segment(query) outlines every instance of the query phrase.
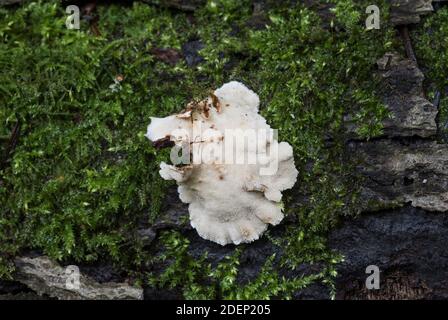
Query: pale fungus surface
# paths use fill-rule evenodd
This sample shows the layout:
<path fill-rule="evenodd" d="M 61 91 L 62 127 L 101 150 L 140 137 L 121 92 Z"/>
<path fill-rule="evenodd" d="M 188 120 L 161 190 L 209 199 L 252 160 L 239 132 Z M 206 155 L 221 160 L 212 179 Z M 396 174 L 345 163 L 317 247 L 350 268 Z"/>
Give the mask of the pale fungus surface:
<path fill-rule="evenodd" d="M 294 187 L 298 173 L 295 167 L 292 147 L 286 142 L 278 142 L 272 129 L 258 112 L 259 100 L 257 95 L 240 82 L 233 81 L 223 85 L 203 101 L 189 103 L 183 112 L 163 118 L 152 118 L 146 136 L 158 146 L 175 146 L 171 154 L 172 165 L 161 162 L 159 173 L 163 179 L 176 181 L 181 202 L 188 203 L 191 224 L 202 238 L 224 245 L 231 243 L 236 244 L 251 242 L 259 238 L 269 224 L 276 225 L 283 220 L 282 203 L 282 191 Z M 182 153 L 181 161 L 176 157 Z"/>

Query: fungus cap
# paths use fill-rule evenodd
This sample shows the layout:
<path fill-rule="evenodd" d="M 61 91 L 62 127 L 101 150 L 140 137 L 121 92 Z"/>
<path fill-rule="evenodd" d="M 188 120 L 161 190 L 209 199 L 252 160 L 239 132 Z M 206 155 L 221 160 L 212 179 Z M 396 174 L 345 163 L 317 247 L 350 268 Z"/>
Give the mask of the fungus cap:
<path fill-rule="evenodd" d="M 269 224 L 276 225 L 282 221 L 283 217 L 281 198 L 283 190 L 292 188 L 296 181 L 298 173 L 295 167 L 292 147 L 286 142 L 279 143 L 272 134 L 272 130 L 263 117 L 258 113 L 259 96 L 240 82 L 233 81 L 223 85 L 203 101 L 190 103 L 184 112 L 163 118 L 152 118 L 146 136 L 155 143 L 163 139 L 168 139 L 178 146 L 187 146 L 189 163 L 181 165 L 170 165 L 162 161 L 159 172 L 163 179 L 177 181 L 180 200 L 189 204 L 190 223 L 202 238 L 224 245 L 231 243 L 236 244 L 251 242 L 259 238 Z M 245 162 L 234 161 L 242 154 Z M 234 138 L 242 143 L 231 144 Z M 249 159 L 257 159 L 251 163 Z"/>

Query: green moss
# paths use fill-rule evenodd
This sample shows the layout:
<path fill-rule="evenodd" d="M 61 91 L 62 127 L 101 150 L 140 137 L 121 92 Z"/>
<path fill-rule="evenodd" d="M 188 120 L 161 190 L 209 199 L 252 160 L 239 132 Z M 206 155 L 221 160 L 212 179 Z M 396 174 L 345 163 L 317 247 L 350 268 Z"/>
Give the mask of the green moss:
<path fill-rule="evenodd" d="M 368 138 L 381 133 L 381 122 L 387 115 L 386 109 L 375 96 L 376 81 L 373 76 L 374 65 L 377 59 L 393 47 L 393 32 L 383 20 L 383 31 L 365 31 L 360 13 L 368 2 L 355 4 L 348 0 L 345 5 L 340 4 L 335 8 L 336 14 L 335 23 L 345 27 L 348 31 L 339 33 L 323 28 L 320 18 L 311 10 L 300 7 L 292 9 L 279 8 L 270 12 L 271 24 L 268 29 L 256 32 L 244 30 L 232 37 L 218 32 L 210 20 L 214 38 L 205 37 L 206 47 L 201 51 L 215 54 L 207 56 L 206 68 L 212 78 L 216 73 L 218 79 L 242 79 L 260 94 L 263 106 L 262 113 L 279 132 L 281 140 L 286 140 L 293 145 L 300 174 L 298 181 L 300 191 L 309 196 L 309 200 L 296 207 L 287 202 L 287 213 L 296 216 L 299 223 L 289 227 L 281 237 L 270 237 L 271 241 L 285 251 L 275 268 L 295 268 L 304 263 L 322 262 L 325 266 L 320 273 L 303 279 L 285 279 L 285 285 L 300 290 L 300 285 L 294 281 L 323 281 L 332 289 L 337 265 L 343 259 L 339 254 L 328 250 L 325 236 L 341 215 L 355 214 L 357 210 L 357 198 L 358 182 L 349 163 L 343 155 L 344 127 L 343 116 L 349 114 L 357 121 L 361 135 Z M 247 292 L 258 298 L 290 297 L 291 292 L 287 290 L 260 290 L 260 296 L 251 291 L 252 283 L 245 289 L 232 288 L 230 297 L 248 297 Z M 216 58 L 223 52 L 225 57 L 232 58 L 232 54 L 244 53 L 246 57 L 237 68 L 226 70 L 224 62 Z M 274 277 L 278 281 L 278 274 L 265 270 L 260 272 L 259 279 Z M 335 142 L 331 148 L 326 142 L 330 136 Z M 216 279 L 218 289 L 225 286 Z M 216 293 L 218 297 L 228 295 Z"/>
<path fill-rule="evenodd" d="M 338 4 L 334 9 L 336 16 L 334 23 L 345 27 L 345 33 L 322 28 L 320 19 L 315 13 L 303 8 L 298 10 L 275 13 L 272 26 L 267 30 L 255 33 L 253 37 L 254 48 L 261 52 L 260 65 L 257 77 L 261 84 L 262 101 L 269 101 L 263 113 L 279 131 L 282 140 L 288 140 L 293 146 L 300 173 L 298 182 L 300 190 L 309 196 L 309 201 L 288 211 L 298 217 L 299 225 L 289 228 L 286 236 L 276 240 L 285 248 L 284 263 L 293 268 L 304 262 L 326 261 L 330 264 L 340 259 L 326 248 L 326 233 L 334 224 L 338 216 L 349 214 L 356 211 L 357 184 L 349 163 L 344 156 L 344 115 L 352 115 L 358 122 L 362 136 L 370 137 L 381 133 L 381 122 L 387 114 L 384 107 L 375 96 L 376 83 L 372 74 L 375 61 L 392 46 L 392 32 L 385 25 L 381 31 L 365 31 L 359 14 L 365 3 L 354 4 L 350 1 L 345 1 L 347 5 Z M 334 139 L 334 146 L 328 147 L 327 138 Z"/>
<path fill-rule="evenodd" d="M 188 82 L 165 81 L 163 77 L 179 78 L 187 73 L 184 65 L 174 68 L 157 61 L 148 52 L 150 46 L 178 46 L 183 40 L 186 18 L 142 4 L 123 10 L 116 6 L 101 7 L 99 13 L 102 17 L 99 28 L 102 36 L 94 37 L 83 24 L 81 31 L 67 30 L 64 24 L 65 13 L 56 2 L 41 2 L 28 4 L 16 10 L 1 10 L 2 40 L 0 47 L 0 59 L 4 77 L 2 87 L 0 123 L 4 134 L 8 134 L 15 122 L 19 119 L 22 124 L 20 140 L 9 165 L 1 173 L 1 244 L 13 247 L 0 251 L 12 253 L 14 248 L 31 247 L 40 249 L 55 259 L 71 258 L 80 261 L 91 261 L 107 255 L 118 262 L 141 264 L 141 250 L 138 244 L 126 247 L 139 219 L 146 216 L 148 209 L 153 220 L 160 208 L 166 184 L 158 176 L 158 162 L 167 155 L 153 149 L 144 136 L 150 115 L 166 114 L 181 108 L 186 99 Z M 110 87 L 119 73 L 125 76 L 115 92 Z M 124 34 L 117 39 L 115 33 L 124 29 Z M 163 31 L 166 37 L 157 37 Z"/>
<path fill-rule="evenodd" d="M 419 64 L 425 73 L 426 79 L 427 96 L 433 100 L 436 90 L 442 93 L 438 115 L 440 139 L 445 142 L 448 141 L 448 48 L 448 44 L 446 40 L 448 32 L 448 8 L 444 7 L 435 13 L 425 18 L 423 23 L 419 24 L 413 31 L 411 35 L 415 49 Z"/>
<path fill-rule="evenodd" d="M 161 288 L 172 287 L 180 289 L 186 298 L 291 298 L 295 292 L 315 281 L 326 283 L 332 288 L 337 265 L 343 258 L 328 249 L 325 237 L 340 216 L 356 213 L 357 180 L 343 152 L 344 116 L 349 115 L 359 124 L 359 133 L 366 138 L 381 133 L 381 121 L 387 114 L 375 95 L 376 84 L 372 73 L 375 61 L 393 47 L 393 32 L 383 15 L 382 30 L 365 31 L 364 11 L 369 1 L 337 1 L 331 25 L 325 25 L 314 9 L 272 1 L 272 10 L 267 13 L 270 26 L 257 32 L 249 28 L 247 22 L 252 16 L 250 1 L 214 0 L 195 13 L 193 20 L 180 11 L 173 11 L 136 2 L 129 9 L 114 5 L 99 6 L 99 35 L 94 35 L 84 22 L 80 31 L 66 30 L 64 23 L 66 14 L 56 1 L 29 2 L 15 9 L 0 9 L 0 68 L 3 72 L 0 87 L 0 136 L 8 136 L 17 121 L 21 122 L 21 136 L 7 166 L 0 171 L 0 277 L 11 274 L 11 258 L 25 248 L 38 249 L 56 259 L 82 262 L 109 259 L 142 281 Z M 135 238 L 136 228 L 142 219 L 150 223 L 156 220 L 164 202 L 167 183 L 158 176 L 158 164 L 169 157 L 167 151 L 156 151 L 143 136 L 150 116 L 164 116 L 181 109 L 192 98 L 205 95 L 207 91 L 233 79 L 242 80 L 261 96 L 262 112 L 272 126 L 279 129 L 280 139 L 292 143 L 300 174 L 297 188 L 286 195 L 285 207 L 288 215 L 294 215 L 298 223 L 289 226 L 282 236 L 267 235 L 272 242 L 284 249 L 284 256 L 268 259 L 255 280 L 243 285 L 237 284 L 238 258 L 245 246 L 238 249 L 224 261 L 212 268 L 206 254 L 199 261 L 188 254 L 189 241 L 177 232 L 169 231 L 155 240 L 167 248 L 161 256 L 152 257 Z M 205 61 L 192 69 L 181 59 L 174 64 L 167 64 L 150 53 L 155 48 L 181 49 L 182 43 L 199 38 L 205 46 L 200 52 Z M 321 263 L 321 270 L 305 277 L 282 278 L 279 269 L 297 268 L 301 263 Z M 142 265 L 165 261 L 167 266 L 161 273 L 146 275 L 140 271 Z M 290 201 L 300 192 L 307 200 L 298 204 Z M 116 75 L 123 75 L 124 80 L 114 85 Z M 1 148 L 5 151 L 7 139 L 0 139 Z M 342 31 L 336 32 L 332 26 L 338 26 Z"/>
<path fill-rule="evenodd" d="M 244 245 L 234 250 L 233 254 L 228 256 L 214 267 L 207 261 L 207 253 L 197 260 L 188 253 L 189 241 L 177 232 L 165 232 L 161 238 L 164 245 L 164 253 L 155 258 L 160 262 L 172 261 L 166 269 L 160 274 L 148 274 L 148 281 L 151 285 L 160 288 L 176 288 L 181 287 L 183 295 L 186 299 L 258 299 L 256 300 L 275 298 L 291 299 L 294 293 L 317 280 L 325 281 L 328 271 L 325 267 L 322 272 L 306 276 L 300 276 L 288 278 L 279 275 L 278 269 L 274 264 L 275 255 L 270 256 L 261 268 L 257 277 L 244 285 L 237 281 L 239 261 Z"/>

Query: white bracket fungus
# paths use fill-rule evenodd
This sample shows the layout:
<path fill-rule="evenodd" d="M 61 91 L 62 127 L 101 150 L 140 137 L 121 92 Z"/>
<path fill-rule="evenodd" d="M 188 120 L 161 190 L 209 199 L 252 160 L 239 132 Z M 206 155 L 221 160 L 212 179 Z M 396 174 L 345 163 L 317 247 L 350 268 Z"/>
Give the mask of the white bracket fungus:
<path fill-rule="evenodd" d="M 172 145 L 171 157 L 172 165 L 161 163 L 159 172 L 163 179 L 177 181 L 180 200 L 188 204 L 191 224 L 201 237 L 223 245 L 231 243 L 237 244 L 255 241 L 266 230 L 268 224 L 277 225 L 283 218 L 281 198 L 281 191 L 294 187 L 298 172 L 294 165 L 292 146 L 285 142 L 278 143 L 274 131 L 258 113 L 259 97 L 242 83 L 233 81 L 223 85 L 203 101 L 189 103 L 183 112 L 163 118 L 152 118 L 146 135 L 157 147 Z"/>

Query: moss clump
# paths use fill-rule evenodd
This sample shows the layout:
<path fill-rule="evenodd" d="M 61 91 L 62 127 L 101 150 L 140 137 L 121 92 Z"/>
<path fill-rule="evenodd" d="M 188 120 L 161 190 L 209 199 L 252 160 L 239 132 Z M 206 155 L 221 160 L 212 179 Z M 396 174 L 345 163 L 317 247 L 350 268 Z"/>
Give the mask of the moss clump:
<path fill-rule="evenodd" d="M 11 258 L 25 248 L 39 249 L 55 259 L 82 262 L 109 259 L 141 281 L 163 288 L 176 287 L 188 298 L 289 298 L 312 281 L 321 281 L 331 286 L 341 257 L 327 249 L 326 235 L 339 216 L 356 212 L 356 180 L 343 154 L 344 116 L 351 115 L 359 124 L 359 133 L 366 138 L 380 133 L 385 110 L 376 97 L 372 71 L 376 60 L 392 47 L 392 32 L 383 15 L 382 30 L 365 31 L 363 16 L 368 1 L 335 1 L 334 12 L 324 17 L 332 23 L 325 24 L 314 7 L 272 1 L 266 16 L 270 26 L 256 32 L 247 24 L 252 17 L 251 1 L 213 0 L 191 15 L 136 2 L 130 7 L 107 5 L 98 7 L 98 36 L 84 21 L 79 31 L 65 29 L 66 14 L 57 1 L 26 2 L 22 7 L 0 10 L 0 67 L 3 72 L 0 88 L 0 136 L 8 136 L 17 122 L 21 124 L 20 141 L 0 174 L 0 277 L 12 274 Z M 165 116 L 179 110 L 190 100 L 232 79 L 243 81 L 261 96 L 263 114 L 272 126 L 279 129 L 280 137 L 293 145 L 300 172 L 298 188 L 286 198 L 286 213 L 297 218 L 297 224 L 290 225 L 282 236 L 268 236 L 271 241 L 284 249 L 284 256 L 268 259 L 256 279 L 244 285 L 237 285 L 238 257 L 244 246 L 218 265 L 212 267 L 205 256 L 196 262 L 188 252 L 189 240 L 175 231 L 168 231 L 154 240 L 165 245 L 166 250 L 161 256 L 152 257 L 135 235 L 140 221 L 153 222 L 161 210 L 167 185 L 158 175 L 158 162 L 167 159 L 167 152 L 156 151 L 143 136 L 150 116 Z M 154 53 L 154 49 L 167 48 L 177 53 L 183 44 L 193 40 L 201 40 L 203 63 L 189 68 L 183 59 L 166 62 Z M 319 263 L 323 265 L 320 271 L 305 277 L 283 278 L 278 271 L 280 267 L 294 269 L 301 263 Z M 159 274 L 145 274 L 141 266 L 169 260 L 168 267 Z M 298 205 L 291 201 L 298 192 L 307 199 Z M 7 140 L 1 139 L 1 149 L 6 150 Z M 381 1 L 382 8 L 387 8 L 385 1 Z"/>
<path fill-rule="evenodd" d="M 367 3 L 348 1 L 338 1 L 333 10 L 335 14 L 331 23 L 343 30 L 336 33 L 329 25 L 325 29 L 316 13 L 304 8 L 271 13 L 272 24 L 268 30 L 255 33 L 253 39 L 254 48 L 261 53 L 257 77 L 261 83 L 262 101 L 268 101 L 268 105 L 263 111 L 265 116 L 273 122 L 273 127 L 279 128 L 281 139 L 289 141 L 293 146 L 301 174 L 298 180 L 302 193 L 309 195 L 309 201 L 301 204 L 296 208 L 290 208 L 290 213 L 297 216 L 300 225 L 291 227 L 284 238 L 278 240 L 286 252 L 284 259 L 285 264 L 293 268 L 302 263 L 323 260 L 332 263 L 340 260 L 326 249 L 326 233 L 339 216 L 356 211 L 356 183 L 347 160 L 344 156 L 344 115 L 352 115 L 358 123 L 360 135 L 368 138 L 381 133 L 381 122 L 387 114 L 385 108 L 375 96 L 376 83 L 373 76 L 375 61 L 387 50 L 391 50 L 393 33 L 384 23 L 381 31 L 367 31 L 362 24 L 363 20 L 360 14 Z M 329 138 L 334 142 L 331 147 L 328 142 Z"/>
<path fill-rule="evenodd" d="M 84 24 L 79 32 L 65 28 L 65 13 L 57 1 L 30 2 L 16 10 L 0 10 L 0 62 L 3 73 L 0 119 L 2 134 L 7 135 L 18 120 L 22 124 L 20 142 L 11 157 L 9 165 L 1 171 L 0 207 L 0 252 L 13 255 L 22 247 L 38 248 L 55 259 L 69 258 L 78 261 L 94 261 L 105 255 L 126 266 L 141 265 L 144 254 L 140 243 L 131 243 L 138 220 L 156 216 L 164 197 L 165 183 L 158 176 L 158 163 L 163 155 L 156 152 L 143 136 L 150 115 L 167 114 L 180 107 L 188 98 L 190 80 L 167 82 L 167 78 L 180 79 L 189 73 L 184 65 L 173 67 L 156 60 L 148 51 L 153 46 L 178 48 L 185 39 L 182 31 L 188 28 L 186 17 L 139 3 L 125 10 L 117 6 L 99 7 L 99 14 L 102 18 L 99 27 L 102 36 L 94 36 Z M 120 74 L 124 79 L 117 84 L 113 80 Z"/>
<path fill-rule="evenodd" d="M 176 231 L 163 233 L 161 239 L 165 246 L 165 252 L 155 259 L 162 262 L 173 261 L 161 274 L 148 274 L 148 283 L 161 289 L 166 288 L 181 288 L 184 299 L 255 299 L 259 300 L 279 297 L 290 300 L 297 291 L 318 280 L 325 280 L 328 271 L 325 267 L 321 272 L 307 276 L 299 276 L 288 278 L 281 276 L 275 262 L 275 254 L 268 257 L 256 278 L 247 283 L 242 284 L 237 281 L 239 262 L 239 258 L 245 246 L 241 246 L 214 267 L 207 260 L 207 253 L 198 259 L 193 258 L 188 251 L 190 242 Z"/>
<path fill-rule="evenodd" d="M 431 15 L 424 18 L 424 22 L 418 25 L 411 33 L 412 38 L 419 64 L 426 76 L 426 80 L 427 95 L 430 99 L 434 99 L 436 91 L 440 91 L 441 95 L 438 118 L 440 138 L 444 142 L 448 141 L 448 45 L 446 40 L 448 33 L 448 8 L 444 7 Z"/>

